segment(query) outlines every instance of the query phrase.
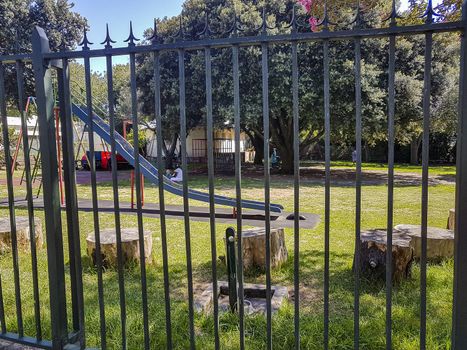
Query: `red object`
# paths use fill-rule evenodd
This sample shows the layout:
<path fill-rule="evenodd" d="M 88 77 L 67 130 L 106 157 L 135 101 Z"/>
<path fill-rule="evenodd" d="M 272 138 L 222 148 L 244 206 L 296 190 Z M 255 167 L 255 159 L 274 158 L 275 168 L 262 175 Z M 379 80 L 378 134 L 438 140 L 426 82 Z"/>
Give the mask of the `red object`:
<path fill-rule="evenodd" d="M 109 170 L 111 170 L 111 152 L 107 151 L 97 151 L 93 154 L 95 155 L 96 169 Z M 124 157 L 119 154 L 116 154 L 117 168 L 118 170 L 118 167 L 128 167 L 129 165 L 127 161 Z M 84 154 L 81 160 L 83 165 L 84 164 L 88 164 L 88 154 Z"/>
<path fill-rule="evenodd" d="M 131 209 L 134 209 L 134 202 L 135 204 L 134 195 L 135 180 L 134 169 L 133 171 L 132 169 L 130 178 L 131 186 Z M 144 176 L 141 174 L 140 173 L 141 179 L 141 205 L 144 206 Z"/>

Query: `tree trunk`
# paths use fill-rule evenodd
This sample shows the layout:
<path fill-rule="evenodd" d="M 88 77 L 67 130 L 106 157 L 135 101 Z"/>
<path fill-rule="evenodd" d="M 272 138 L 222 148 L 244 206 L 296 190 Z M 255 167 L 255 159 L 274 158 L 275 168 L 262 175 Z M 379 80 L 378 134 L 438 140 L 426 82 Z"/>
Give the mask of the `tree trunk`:
<path fill-rule="evenodd" d="M 427 259 L 430 261 L 437 262 L 454 256 L 454 232 L 450 230 L 432 227 L 427 227 Z M 421 229 L 421 225 L 398 225 L 393 229 L 399 233 L 409 236 L 411 240 L 410 244 L 414 251 L 414 259 L 421 259 L 422 246 Z"/>
<path fill-rule="evenodd" d="M 178 137 L 178 133 L 175 133 L 172 138 L 170 148 L 165 147 L 166 146 L 164 141 L 162 146 L 165 156 L 165 165 L 166 169 L 168 169 L 173 168 L 174 164 L 173 165 L 174 158 L 174 154 L 176 149 Z"/>
<path fill-rule="evenodd" d="M 410 164 L 413 165 L 418 165 L 419 163 L 419 156 L 418 158 L 419 153 L 419 149 L 421 136 L 420 135 L 418 136 L 413 136 L 411 140 L 410 147 Z"/>
<path fill-rule="evenodd" d="M 280 149 L 279 147 L 279 152 L 281 163 L 281 172 L 285 174 L 293 174 L 294 170 L 294 157 L 293 150 L 289 150 L 291 149 L 285 147 L 281 147 Z"/>
<path fill-rule="evenodd" d="M 138 229 L 130 228 L 123 228 L 121 231 L 121 245 L 124 264 L 140 263 L 140 242 Z M 105 267 L 116 267 L 118 264 L 116 230 L 111 228 L 109 229 L 102 229 L 99 234 L 100 240 L 100 251 L 104 268 Z M 147 262 L 151 262 L 152 246 L 152 232 L 146 229 L 143 234 L 144 238 L 144 257 Z M 94 231 L 86 237 L 87 247 L 87 253 L 95 265 L 96 263 L 96 245 Z"/>
<path fill-rule="evenodd" d="M 256 228 L 252 229 L 244 230 L 242 237 L 243 247 L 243 265 L 245 272 L 253 268 L 265 269 L 266 254 L 265 247 L 265 230 L 262 228 Z M 271 243 L 270 247 L 271 259 L 271 268 L 279 267 L 288 260 L 288 253 L 285 241 L 284 228 L 278 228 L 276 229 L 271 229 L 270 236 Z"/>
<path fill-rule="evenodd" d="M 385 230 L 369 230 L 361 233 L 360 248 L 360 261 L 359 266 L 355 266 L 355 259 L 354 262 L 354 268 L 358 267 L 363 275 L 368 277 L 385 279 L 386 273 L 386 259 L 387 241 L 386 243 L 387 234 Z M 392 281 L 396 283 L 409 276 L 413 258 L 413 249 L 410 244 L 411 239 L 409 236 L 398 234 L 396 231 L 393 236 L 392 251 Z"/>
<path fill-rule="evenodd" d="M 20 249 L 28 250 L 30 247 L 30 234 L 29 221 L 28 217 L 20 216 L 16 216 L 16 228 L 17 244 Z M 11 229 L 10 222 L 9 218 L 0 218 L 0 254 L 6 253 L 11 251 L 12 245 Z M 36 246 L 38 249 L 42 247 L 43 241 L 42 225 L 41 220 L 36 219 L 34 223 L 35 225 L 35 238 Z"/>
<path fill-rule="evenodd" d="M 449 214 L 448 222 L 447 227 L 447 229 L 455 231 L 455 222 L 456 218 L 455 213 L 455 209 L 450 209 Z"/>
<path fill-rule="evenodd" d="M 264 154 L 264 143 L 263 138 L 255 134 L 251 137 L 250 138 L 253 146 L 255 150 L 254 164 L 257 165 L 261 165 L 263 164 Z"/>

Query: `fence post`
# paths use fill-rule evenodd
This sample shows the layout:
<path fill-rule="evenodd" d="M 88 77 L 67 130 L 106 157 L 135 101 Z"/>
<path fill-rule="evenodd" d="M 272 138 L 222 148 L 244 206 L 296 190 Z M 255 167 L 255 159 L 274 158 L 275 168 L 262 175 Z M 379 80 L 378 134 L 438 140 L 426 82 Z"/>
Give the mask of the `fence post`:
<path fill-rule="evenodd" d="M 52 81 L 52 71 L 44 60 L 43 54 L 50 51 L 48 39 L 43 29 L 37 26 L 33 29 L 32 38 L 33 51 L 32 58 L 35 81 L 37 107 L 39 130 L 40 149 L 42 164 L 43 195 L 46 235 L 48 265 L 49 287 L 52 339 L 53 349 L 62 349 L 67 342 L 67 322 L 66 307 L 64 261 L 62 231 L 60 198 L 58 186 L 58 168 L 54 113 L 54 99 Z"/>
<path fill-rule="evenodd" d="M 462 11 L 462 18 L 464 25 L 464 31 L 462 32 L 460 78 L 459 111 L 459 117 L 457 147 L 456 200 L 455 245 L 454 280 L 453 324 L 452 339 L 452 347 L 454 350 L 459 349 L 467 349 L 467 244 L 467 43 L 466 39 L 467 23 L 467 1 L 464 1 Z"/>

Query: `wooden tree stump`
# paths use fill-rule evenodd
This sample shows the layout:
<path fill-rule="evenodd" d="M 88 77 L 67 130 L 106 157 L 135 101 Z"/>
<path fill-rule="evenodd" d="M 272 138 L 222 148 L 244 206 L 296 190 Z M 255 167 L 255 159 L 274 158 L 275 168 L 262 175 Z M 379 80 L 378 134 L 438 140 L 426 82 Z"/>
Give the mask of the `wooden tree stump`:
<path fill-rule="evenodd" d="M 387 234 L 386 230 L 381 230 L 378 229 L 366 231 L 361 233 L 360 250 L 360 270 L 362 274 L 372 278 L 380 278 L 385 279 L 386 269 Z M 394 232 L 393 236 L 392 255 L 392 281 L 396 283 L 409 276 L 413 258 L 413 249 L 410 244 L 410 237 Z"/>
<path fill-rule="evenodd" d="M 254 267 L 264 269 L 266 259 L 265 255 L 266 251 L 265 244 L 265 228 L 256 228 L 243 231 L 242 235 L 243 239 L 242 241 L 243 247 L 243 264 L 245 271 Z M 271 267 L 274 268 L 280 266 L 283 262 L 287 261 L 288 253 L 285 242 L 284 228 L 278 228 L 276 229 L 271 229 L 270 239 L 271 255 Z"/>
<path fill-rule="evenodd" d="M 22 216 L 16 216 L 16 231 L 18 248 L 24 250 L 30 250 L 30 234 L 29 221 L 28 217 Z M 2 254 L 11 251 L 12 246 L 11 235 L 10 217 L 5 218 L 0 218 L 0 254 Z M 35 229 L 35 239 L 37 248 L 41 248 L 43 244 L 42 223 L 39 219 L 34 219 Z"/>
<path fill-rule="evenodd" d="M 455 230 L 455 218 L 456 220 L 455 213 L 455 209 L 450 209 L 449 214 L 447 228 L 449 230 Z"/>
<path fill-rule="evenodd" d="M 454 256 L 454 231 L 438 228 L 428 227 L 427 232 L 427 260 L 437 261 Z M 412 239 L 410 243 L 414 250 L 414 259 L 421 259 L 421 226 L 417 225 L 398 225 L 394 228 L 402 234 L 407 235 Z"/>
<path fill-rule="evenodd" d="M 115 227 L 111 229 L 105 229 L 100 231 L 100 246 L 103 266 L 108 267 L 117 267 L 117 247 L 116 232 Z M 124 264 L 140 262 L 140 249 L 138 229 L 126 228 L 121 230 L 121 235 L 123 258 Z M 91 258 L 95 266 L 96 264 L 96 252 L 95 235 L 93 231 L 86 239 L 87 243 L 87 253 Z M 145 257 L 146 261 L 149 261 L 152 253 L 152 233 L 146 229 L 144 232 L 144 241 Z"/>

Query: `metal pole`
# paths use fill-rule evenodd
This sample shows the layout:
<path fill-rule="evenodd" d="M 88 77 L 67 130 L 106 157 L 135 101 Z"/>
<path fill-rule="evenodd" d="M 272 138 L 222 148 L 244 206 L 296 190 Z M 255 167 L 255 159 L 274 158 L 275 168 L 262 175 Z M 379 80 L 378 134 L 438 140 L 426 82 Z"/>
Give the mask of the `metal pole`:
<path fill-rule="evenodd" d="M 63 159 L 63 178 L 65 192 L 62 191 L 61 196 L 65 195 L 67 223 L 70 270 L 71 287 L 73 330 L 78 336 L 81 349 L 85 349 L 84 322 L 84 303 L 82 271 L 80 235 L 76 182 L 74 153 L 73 146 L 74 142 L 73 133 L 73 126 L 71 104 L 69 68 L 67 59 L 62 59 L 63 68 L 58 70 L 58 81 L 59 113 L 62 137 Z"/>
<path fill-rule="evenodd" d="M 43 54 L 50 52 L 48 39 L 43 29 L 36 26 L 33 30 L 32 38 L 33 56 L 33 63 L 38 111 L 40 138 L 40 150 L 42 162 L 42 175 L 44 190 L 43 192 L 48 264 L 49 289 L 51 320 L 51 328 L 53 349 L 62 349 L 67 341 L 67 325 L 64 263 L 60 198 L 58 186 L 58 168 L 54 118 L 53 110 L 54 106 L 54 101 L 51 70 L 45 65 Z"/>
<path fill-rule="evenodd" d="M 467 348 L 467 243 L 467 136 L 467 44 L 465 36 L 467 28 L 467 1 L 464 1 L 462 12 L 462 18 L 464 25 L 464 32 L 462 33 L 460 79 L 459 120 L 457 147 L 457 167 L 456 190 L 456 198 L 455 247 L 454 278 L 454 287 L 452 349 L 458 350 Z"/>
<path fill-rule="evenodd" d="M 229 301 L 231 312 L 235 312 L 237 308 L 238 295 L 237 292 L 237 285 L 236 262 L 235 239 L 235 230 L 231 227 L 226 230 L 226 255 L 227 267 L 228 281 Z"/>

